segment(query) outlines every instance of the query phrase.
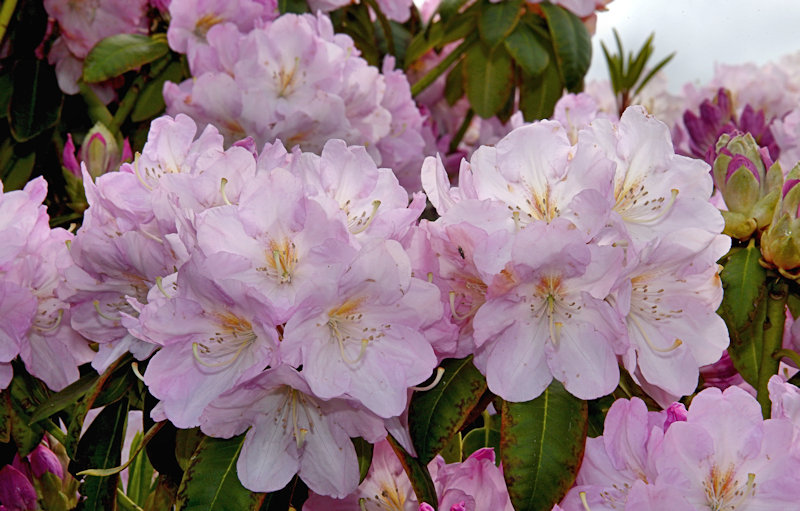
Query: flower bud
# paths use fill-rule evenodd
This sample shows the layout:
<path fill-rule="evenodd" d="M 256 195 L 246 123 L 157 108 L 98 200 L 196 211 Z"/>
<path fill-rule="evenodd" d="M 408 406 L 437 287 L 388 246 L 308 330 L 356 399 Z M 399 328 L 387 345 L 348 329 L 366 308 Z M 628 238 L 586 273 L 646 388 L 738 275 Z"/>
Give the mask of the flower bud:
<path fill-rule="evenodd" d="M 63 478 L 63 468 L 60 461 L 54 452 L 44 445 L 40 444 L 28 455 L 28 458 L 34 477 L 39 478 L 46 472 L 52 473 L 59 478 Z"/>
<path fill-rule="evenodd" d="M 37 495 L 34 486 L 23 473 L 11 465 L 7 465 L 0 470 L 0 501 L 8 511 L 28 511 L 37 509 Z"/>
<path fill-rule="evenodd" d="M 772 223 L 762 236 L 761 249 L 764 261 L 777 268 L 781 274 L 789 278 L 797 279 L 800 272 L 800 218 L 798 220 L 800 205 L 800 163 L 790 172 L 783 187 L 780 201 L 775 209 Z"/>
<path fill-rule="evenodd" d="M 119 147 L 114 136 L 102 123 L 97 122 L 87 134 L 80 151 L 81 158 L 85 164 L 90 175 L 94 179 L 119 165 L 121 156 Z"/>
<path fill-rule="evenodd" d="M 717 156 L 713 168 L 713 175 L 716 186 L 720 191 L 728 209 L 722 213 L 726 223 L 724 233 L 743 240 L 748 239 L 755 231 L 764 229 L 772 219 L 775 207 L 779 199 L 782 180 L 782 172 L 779 165 L 772 162 L 768 151 L 758 146 L 750 132 L 733 136 L 726 134 L 721 135 L 716 146 Z"/>

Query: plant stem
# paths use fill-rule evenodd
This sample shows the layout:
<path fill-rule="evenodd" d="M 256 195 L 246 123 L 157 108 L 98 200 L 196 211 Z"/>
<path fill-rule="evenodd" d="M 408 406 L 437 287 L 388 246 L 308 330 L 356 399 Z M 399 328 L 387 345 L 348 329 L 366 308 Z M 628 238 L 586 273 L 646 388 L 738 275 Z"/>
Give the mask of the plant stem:
<path fill-rule="evenodd" d="M 411 89 L 412 96 L 416 96 L 428 87 L 466 52 L 466 51 L 477 39 L 477 34 L 473 32 L 463 40 L 461 44 L 457 47 L 438 64 L 412 86 Z"/>
<path fill-rule="evenodd" d="M 7 29 L 10 23 L 12 17 L 16 9 L 17 4 L 17 0 L 5 0 L 0 8 L 0 43 L 2 43 L 4 39 Z"/>
<path fill-rule="evenodd" d="M 783 332 L 786 316 L 785 310 L 788 297 L 788 286 L 785 280 L 780 279 L 768 285 L 769 293 L 767 300 L 766 320 L 764 324 L 764 329 L 762 351 L 758 372 L 757 399 L 761 406 L 764 418 L 770 418 L 771 404 L 767 386 L 770 378 L 778 372 L 779 363 L 774 356 L 782 347 Z"/>
<path fill-rule="evenodd" d="M 114 118 L 108 109 L 89 86 L 89 85 L 79 80 L 79 89 L 82 97 L 87 105 L 90 118 L 95 122 L 100 122 L 109 128 Z"/>

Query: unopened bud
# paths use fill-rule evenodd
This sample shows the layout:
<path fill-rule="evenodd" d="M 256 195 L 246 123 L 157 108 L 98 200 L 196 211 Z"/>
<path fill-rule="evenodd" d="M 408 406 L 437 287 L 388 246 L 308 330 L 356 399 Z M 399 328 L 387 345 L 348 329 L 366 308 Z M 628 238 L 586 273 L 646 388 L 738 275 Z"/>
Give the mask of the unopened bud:
<path fill-rule="evenodd" d="M 119 147 L 114 136 L 102 123 L 97 122 L 87 134 L 85 139 L 81 148 L 81 158 L 86 165 L 88 172 L 94 179 L 107 172 L 119 165 L 121 156 Z"/>
<path fill-rule="evenodd" d="M 713 178 L 722 195 L 728 210 L 722 212 L 726 222 L 724 233 L 743 240 L 750 238 L 756 230 L 763 230 L 772 219 L 775 207 L 779 199 L 782 180 L 782 173 L 779 165 L 773 163 L 768 152 L 758 146 L 751 134 L 746 133 L 734 136 L 724 134 L 720 136 L 716 148 L 718 154 L 713 167 Z"/>
<path fill-rule="evenodd" d="M 762 236 L 761 245 L 763 259 L 770 265 L 778 269 L 780 273 L 789 278 L 797 279 L 800 274 L 800 215 L 800 163 L 790 172 L 782 189 L 780 201 L 776 208 L 772 222 Z"/>

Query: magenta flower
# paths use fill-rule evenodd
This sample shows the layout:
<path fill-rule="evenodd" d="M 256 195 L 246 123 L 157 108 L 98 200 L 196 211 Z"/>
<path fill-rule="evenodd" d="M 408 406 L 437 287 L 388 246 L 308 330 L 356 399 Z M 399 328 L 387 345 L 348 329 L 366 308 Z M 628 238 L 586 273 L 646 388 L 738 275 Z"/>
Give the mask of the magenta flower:
<path fill-rule="evenodd" d="M 0 471 L 0 501 L 6 510 L 11 511 L 35 511 L 39 509 L 37 501 L 37 495 L 34 486 L 22 472 L 10 465 L 6 465 Z"/>

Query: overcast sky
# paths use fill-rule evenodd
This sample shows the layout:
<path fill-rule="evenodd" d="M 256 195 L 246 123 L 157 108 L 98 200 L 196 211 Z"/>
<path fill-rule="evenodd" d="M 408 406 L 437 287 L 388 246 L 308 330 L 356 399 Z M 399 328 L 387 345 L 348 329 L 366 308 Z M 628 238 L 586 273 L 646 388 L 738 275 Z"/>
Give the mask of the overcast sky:
<path fill-rule="evenodd" d="M 607 69 L 600 45 L 601 39 L 611 51 L 614 46 L 612 28 L 617 28 L 626 51 L 637 51 L 651 32 L 655 32 L 655 54 L 651 62 L 656 62 L 671 52 L 676 51 L 676 55 L 664 70 L 669 80 L 669 88 L 677 92 L 686 81 L 706 82 L 711 78 L 715 63 L 768 62 L 788 53 L 800 52 L 800 0 L 613 0 L 607 7 L 608 11 L 598 14 L 597 32 L 593 38 L 593 60 L 587 79 L 608 79 Z"/>

